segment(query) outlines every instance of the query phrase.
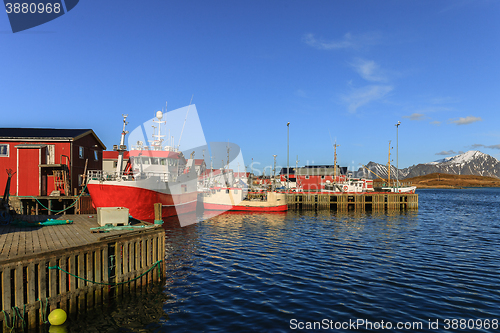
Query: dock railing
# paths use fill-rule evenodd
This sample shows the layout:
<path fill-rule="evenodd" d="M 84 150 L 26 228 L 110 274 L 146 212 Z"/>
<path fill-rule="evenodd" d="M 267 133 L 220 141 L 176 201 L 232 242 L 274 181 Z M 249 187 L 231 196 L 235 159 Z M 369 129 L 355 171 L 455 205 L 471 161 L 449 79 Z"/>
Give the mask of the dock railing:
<path fill-rule="evenodd" d="M 164 255 L 165 251 L 164 232 L 163 228 L 157 227 L 127 233 L 102 237 L 99 242 L 77 247 L 14 258 L 0 263 L 0 287 L 1 291 L 0 306 L 3 313 L 0 317 L 0 324 L 4 332 L 18 330 L 32 330 L 46 323 L 48 314 L 57 307 L 64 310 L 71 316 L 84 312 L 96 306 L 106 303 L 110 298 L 119 297 L 133 291 L 142 291 L 163 279 L 165 270 Z"/>

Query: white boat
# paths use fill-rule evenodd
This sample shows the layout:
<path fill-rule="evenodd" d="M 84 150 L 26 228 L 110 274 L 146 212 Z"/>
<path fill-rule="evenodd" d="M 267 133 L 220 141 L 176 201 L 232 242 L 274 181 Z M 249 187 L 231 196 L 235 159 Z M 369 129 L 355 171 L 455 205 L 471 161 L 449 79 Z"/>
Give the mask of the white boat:
<path fill-rule="evenodd" d="M 400 193 L 415 193 L 417 187 L 415 186 L 399 186 L 396 185 L 392 186 L 385 186 L 381 187 L 381 191 L 385 192 Z"/>

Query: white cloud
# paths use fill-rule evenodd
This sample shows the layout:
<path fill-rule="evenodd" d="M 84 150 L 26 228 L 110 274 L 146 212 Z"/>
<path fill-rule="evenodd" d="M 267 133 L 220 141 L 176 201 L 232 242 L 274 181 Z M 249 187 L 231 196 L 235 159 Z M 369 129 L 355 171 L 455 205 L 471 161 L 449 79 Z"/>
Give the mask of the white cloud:
<path fill-rule="evenodd" d="M 474 144 L 470 146 L 473 148 L 473 149 L 481 147 L 492 149 L 500 149 L 500 144 L 494 145 L 489 145 L 489 146 L 482 144 Z"/>
<path fill-rule="evenodd" d="M 437 155 L 446 155 L 444 156 L 451 155 L 456 155 L 457 153 L 455 151 L 451 150 L 447 151 L 442 151 L 438 153 L 434 154 Z"/>
<path fill-rule="evenodd" d="M 381 70 L 379 65 L 372 60 L 366 60 L 358 58 L 351 64 L 354 68 L 361 76 L 364 79 L 368 81 L 384 82 L 388 81 L 387 80 L 386 74 Z"/>
<path fill-rule="evenodd" d="M 372 45 L 378 43 L 380 36 L 378 33 L 367 33 L 359 35 L 353 35 L 350 33 L 345 34 L 342 39 L 338 40 L 325 40 L 320 38 L 316 38 L 314 34 L 308 33 L 303 36 L 303 41 L 310 46 L 318 49 L 327 50 L 337 49 L 358 48 L 368 45 Z"/>
<path fill-rule="evenodd" d="M 452 123 L 454 123 L 457 125 L 465 125 L 473 123 L 478 121 L 482 121 L 482 118 L 480 117 L 469 116 L 465 117 L 460 117 L 457 119 L 452 119 L 448 120 Z"/>
<path fill-rule="evenodd" d="M 425 115 L 420 113 L 414 113 L 409 116 L 403 116 L 403 118 L 405 118 L 409 119 L 413 121 L 418 121 L 423 120 L 425 119 Z"/>
<path fill-rule="evenodd" d="M 386 95 L 393 90 L 393 87 L 388 85 L 372 85 L 357 89 L 349 95 L 343 97 L 344 102 L 348 103 L 348 109 L 350 113 L 355 113 L 359 107 L 360 107 L 371 102 L 382 98 Z"/>
<path fill-rule="evenodd" d="M 435 125 L 439 125 L 442 123 L 439 121 L 433 121 L 429 123 Z"/>

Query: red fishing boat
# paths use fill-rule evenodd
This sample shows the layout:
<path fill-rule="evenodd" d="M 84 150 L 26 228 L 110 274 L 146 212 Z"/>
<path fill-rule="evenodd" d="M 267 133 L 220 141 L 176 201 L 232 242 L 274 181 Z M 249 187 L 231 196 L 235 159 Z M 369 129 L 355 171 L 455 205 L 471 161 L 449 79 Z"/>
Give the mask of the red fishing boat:
<path fill-rule="evenodd" d="M 120 145 L 113 148 L 119 152 L 116 170 L 112 172 L 107 172 L 100 170 L 89 170 L 88 175 L 88 182 L 87 187 L 95 207 L 127 207 L 131 216 L 137 219 L 148 221 L 154 221 L 154 203 L 162 203 L 162 217 L 168 217 L 195 211 L 197 202 L 197 174 L 193 158 L 185 158 L 182 152 L 173 146 L 162 146 L 161 128 L 163 113 L 158 111 L 154 122 L 158 124 L 158 134 L 153 133 L 154 140 L 150 141 L 150 146 L 146 147 L 140 142 L 128 152 L 128 160 L 123 168 L 123 157 L 126 151 L 125 137 L 128 132 L 125 128 L 127 124 L 126 115 L 123 116 L 123 128 Z"/>

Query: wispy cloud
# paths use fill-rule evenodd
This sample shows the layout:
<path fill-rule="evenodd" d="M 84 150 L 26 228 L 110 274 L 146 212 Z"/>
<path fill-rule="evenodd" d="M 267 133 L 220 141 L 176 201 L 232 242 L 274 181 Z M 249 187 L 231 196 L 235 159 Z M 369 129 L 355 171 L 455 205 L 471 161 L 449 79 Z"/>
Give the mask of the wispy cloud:
<path fill-rule="evenodd" d="M 314 34 L 310 33 L 303 35 L 303 41 L 310 46 L 318 49 L 327 50 L 343 49 L 352 48 L 358 48 L 369 45 L 373 45 L 378 43 L 380 39 L 380 34 L 376 33 L 367 33 L 359 35 L 354 35 L 350 33 L 346 33 L 340 40 L 327 40 L 320 38 L 316 38 Z"/>
<path fill-rule="evenodd" d="M 435 153 L 435 155 L 445 155 L 443 156 L 452 155 L 462 154 L 465 152 L 461 151 L 455 152 L 454 150 L 450 150 L 448 151 L 442 151 L 438 153 Z"/>
<path fill-rule="evenodd" d="M 450 119 L 449 122 L 458 125 L 465 125 L 480 121 L 482 121 L 482 118 L 480 117 L 468 116 L 466 117 L 460 117 L 457 119 Z"/>
<path fill-rule="evenodd" d="M 434 154 L 437 155 L 442 155 L 446 156 L 449 155 L 453 155 L 458 154 L 455 151 L 451 150 L 447 151 L 442 151 Z"/>
<path fill-rule="evenodd" d="M 424 114 L 418 113 L 414 113 L 408 116 L 403 116 L 403 118 L 405 118 L 409 119 L 413 121 L 420 121 L 425 119 L 426 118 Z"/>
<path fill-rule="evenodd" d="M 482 147 L 492 149 L 499 149 L 500 151 L 500 144 L 494 145 L 487 145 L 489 146 L 482 144 L 474 144 L 470 146 L 473 148 L 478 148 Z"/>
<path fill-rule="evenodd" d="M 370 102 L 381 99 L 394 89 L 389 85 L 371 85 L 365 87 L 354 90 L 350 95 L 343 97 L 344 102 L 348 103 L 348 109 L 350 113 L 355 113 L 358 108 Z"/>
<path fill-rule="evenodd" d="M 442 123 L 439 121 L 433 121 L 429 123 L 433 125 L 438 125 L 438 126 Z"/>
<path fill-rule="evenodd" d="M 368 81 L 383 82 L 387 82 L 387 75 L 374 60 L 366 60 L 358 58 L 357 57 L 351 65 L 355 70 L 364 79 Z"/>

